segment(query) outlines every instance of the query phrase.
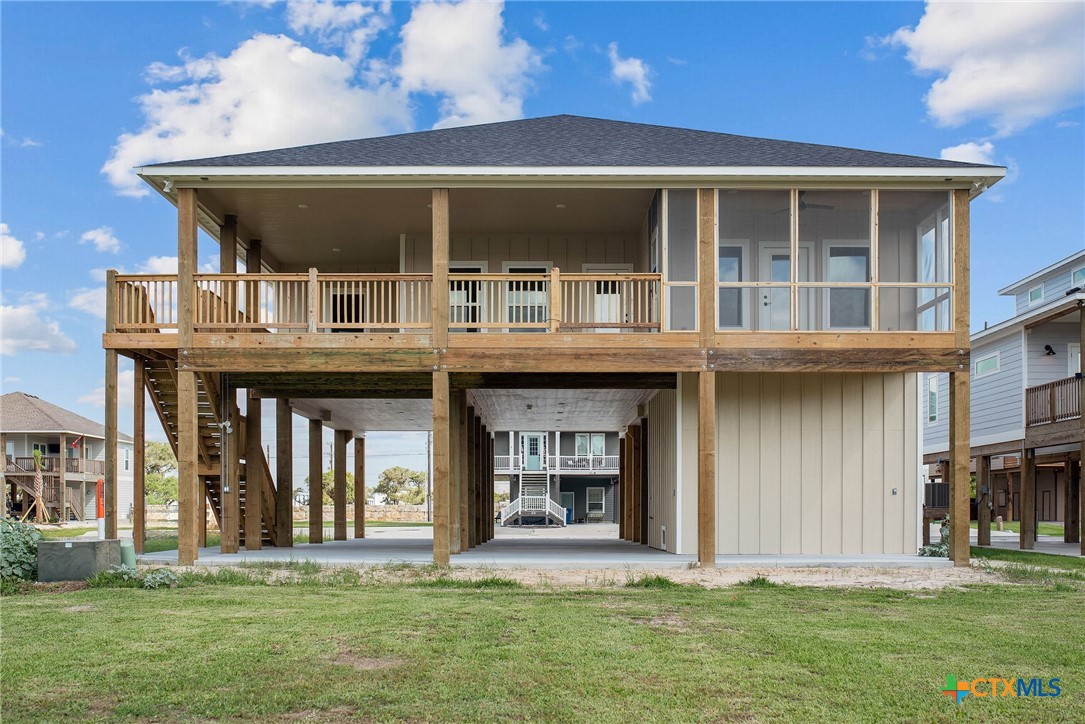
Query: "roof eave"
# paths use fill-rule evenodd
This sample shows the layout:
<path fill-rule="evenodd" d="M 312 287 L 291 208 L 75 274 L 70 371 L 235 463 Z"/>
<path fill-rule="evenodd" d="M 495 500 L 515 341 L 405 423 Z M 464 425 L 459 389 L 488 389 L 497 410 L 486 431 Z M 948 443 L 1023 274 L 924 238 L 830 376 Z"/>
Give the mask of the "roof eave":
<path fill-rule="evenodd" d="M 971 334 L 970 340 L 973 344 L 980 341 L 992 341 L 1029 325 L 1033 321 L 1066 307 L 1069 314 L 1070 307 L 1080 307 L 1085 304 L 1085 292 L 1075 292 L 1064 297 L 1005 320 L 997 324 Z"/>
<path fill-rule="evenodd" d="M 1023 278 L 1016 281 L 998 291 L 998 295 L 1012 295 L 1023 288 L 1027 287 L 1038 279 L 1051 273 L 1061 267 L 1070 265 L 1076 260 L 1085 259 L 1085 248 Z"/>
<path fill-rule="evenodd" d="M 489 186 L 518 185 L 534 182 L 559 183 L 582 183 L 586 181 L 626 184 L 651 182 L 684 183 L 770 183 L 803 179 L 826 182 L 906 182 L 939 183 L 958 188 L 972 186 L 975 196 L 1005 176 L 1006 168 L 981 166 L 953 167 L 838 167 L 804 166 L 633 167 L 572 166 L 552 167 L 432 166 L 260 166 L 246 167 L 157 165 L 138 168 L 136 173 L 162 193 L 162 184 L 155 181 L 169 179 L 174 187 L 212 187 L 226 185 L 326 185 L 330 183 L 362 186 L 379 184 L 386 185 L 421 186 L 443 183 L 451 185 L 484 183 Z"/>

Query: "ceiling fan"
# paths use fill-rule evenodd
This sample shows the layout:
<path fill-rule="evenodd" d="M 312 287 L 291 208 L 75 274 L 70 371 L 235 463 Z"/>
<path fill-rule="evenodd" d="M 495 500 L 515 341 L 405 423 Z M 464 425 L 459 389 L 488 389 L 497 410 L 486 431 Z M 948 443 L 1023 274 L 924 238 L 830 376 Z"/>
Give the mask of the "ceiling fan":
<path fill-rule="evenodd" d="M 807 203 L 802 199 L 807 191 L 799 190 L 799 197 L 798 208 L 800 212 L 810 209 L 830 210 L 835 208 L 835 206 L 831 205 L 811 203 Z M 789 211 L 789 208 L 785 208 L 771 213 L 775 215 Z"/>

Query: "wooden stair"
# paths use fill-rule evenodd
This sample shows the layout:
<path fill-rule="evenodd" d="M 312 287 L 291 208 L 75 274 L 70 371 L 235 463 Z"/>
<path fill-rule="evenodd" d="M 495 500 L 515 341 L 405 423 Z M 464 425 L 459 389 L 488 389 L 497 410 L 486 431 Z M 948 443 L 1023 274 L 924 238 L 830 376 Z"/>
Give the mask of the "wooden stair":
<path fill-rule="evenodd" d="M 222 517 L 221 472 L 221 393 L 216 376 L 209 373 L 197 373 L 197 387 L 198 470 L 205 496 L 221 529 Z M 147 390 L 175 455 L 178 451 L 178 428 L 177 424 L 178 402 L 176 364 L 173 360 L 145 360 L 145 377 Z M 266 545 L 274 545 L 275 489 L 271 472 L 265 455 L 261 452 L 257 463 L 263 466 L 263 487 L 262 542 Z M 242 546 L 245 538 L 244 526 L 247 488 L 247 460 L 240 467 L 239 493 L 240 499 L 239 534 Z M 243 434 L 239 434 L 237 439 L 244 440 Z"/>

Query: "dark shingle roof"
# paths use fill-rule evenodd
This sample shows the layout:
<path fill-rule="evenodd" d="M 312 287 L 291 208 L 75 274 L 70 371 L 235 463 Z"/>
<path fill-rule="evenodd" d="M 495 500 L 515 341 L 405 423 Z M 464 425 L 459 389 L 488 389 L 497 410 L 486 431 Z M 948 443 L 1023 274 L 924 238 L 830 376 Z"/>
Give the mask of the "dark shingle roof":
<path fill-rule="evenodd" d="M 104 425 L 36 397 L 23 392 L 14 392 L 0 396 L 0 432 L 28 432 L 51 433 L 70 432 L 104 439 L 105 435 Z M 125 442 L 132 442 L 132 437 L 118 432 L 118 440 Z"/>
<path fill-rule="evenodd" d="M 841 167 L 948 168 L 975 167 L 975 164 L 863 150 L 566 115 L 555 116 L 344 141 L 257 152 L 173 162 L 157 166 L 252 167 L 280 167 L 303 166 L 333 167 L 466 166 L 516 167 L 608 166 L 617 167 Z"/>

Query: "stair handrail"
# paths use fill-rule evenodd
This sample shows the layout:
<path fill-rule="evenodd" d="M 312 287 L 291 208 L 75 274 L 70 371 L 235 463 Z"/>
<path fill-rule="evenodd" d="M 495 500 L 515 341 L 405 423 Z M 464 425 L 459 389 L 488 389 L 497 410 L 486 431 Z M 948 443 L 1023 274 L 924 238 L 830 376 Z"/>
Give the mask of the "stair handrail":
<path fill-rule="evenodd" d="M 501 509 L 500 516 L 501 524 L 504 525 L 506 521 L 514 517 L 518 514 L 521 508 L 521 499 L 518 498 L 512 501 Z"/>
<path fill-rule="evenodd" d="M 562 506 L 551 498 L 548 498 L 548 512 L 553 515 L 559 520 L 562 527 L 566 526 L 566 508 Z"/>

